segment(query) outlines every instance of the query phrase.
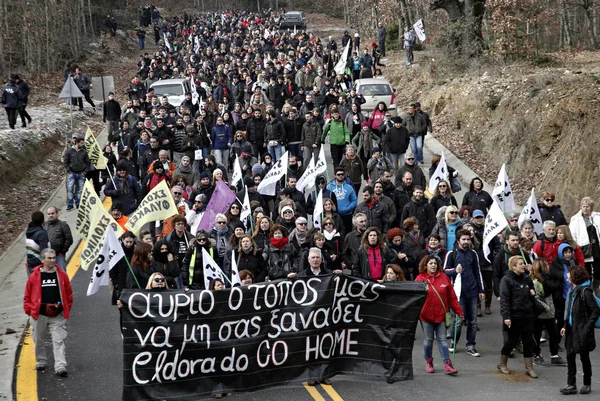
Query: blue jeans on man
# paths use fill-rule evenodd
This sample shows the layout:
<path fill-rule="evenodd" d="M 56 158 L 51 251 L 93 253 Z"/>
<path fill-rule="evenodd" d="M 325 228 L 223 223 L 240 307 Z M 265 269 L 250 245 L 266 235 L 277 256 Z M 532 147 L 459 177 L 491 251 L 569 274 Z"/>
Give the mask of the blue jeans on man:
<path fill-rule="evenodd" d="M 73 208 L 73 206 L 79 207 L 80 200 L 83 188 L 85 181 L 85 176 L 80 173 L 69 173 L 67 181 L 67 204 L 69 208 Z"/>
<path fill-rule="evenodd" d="M 275 146 L 268 145 L 268 151 L 270 154 L 274 162 L 278 161 L 282 156 L 282 145 L 279 143 Z"/>
<path fill-rule="evenodd" d="M 477 313 L 478 295 L 477 293 L 473 295 L 469 294 L 461 294 L 459 301 L 461 307 L 463 311 L 464 317 L 467 322 L 467 339 L 466 346 L 467 350 L 474 348 L 476 344 L 477 322 Z M 457 316 L 456 315 L 454 325 L 451 331 L 450 338 L 454 340 L 454 346 L 456 347 L 460 339 L 463 322 L 464 321 Z M 454 331 L 456 331 L 456 336 L 454 332 Z"/>
<path fill-rule="evenodd" d="M 422 163 L 424 163 L 423 150 L 423 136 L 420 136 L 420 135 L 415 137 L 413 136 L 410 137 L 410 144 L 412 151 L 415 156 L 415 164 Z"/>

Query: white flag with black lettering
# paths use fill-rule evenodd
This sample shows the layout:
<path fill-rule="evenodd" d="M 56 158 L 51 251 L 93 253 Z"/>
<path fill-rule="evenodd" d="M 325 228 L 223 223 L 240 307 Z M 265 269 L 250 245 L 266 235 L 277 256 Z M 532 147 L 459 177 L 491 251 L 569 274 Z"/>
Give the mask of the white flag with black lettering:
<path fill-rule="evenodd" d="M 343 75 L 346 67 L 346 63 L 348 58 L 349 53 L 350 43 L 351 41 L 349 40 L 346 45 L 341 57 L 338 62 L 335 66 L 334 68 L 335 72 L 339 75 Z"/>
<path fill-rule="evenodd" d="M 216 279 L 220 279 L 223 283 L 225 282 L 223 278 L 223 273 L 221 269 L 203 246 L 202 248 L 202 256 L 204 272 L 205 285 L 205 289 L 209 289 L 210 282 Z"/>
<path fill-rule="evenodd" d="M 318 159 L 316 163 L 315 164 L 315 177 L 326 172 L 327 168 L 327 162 L 326 162 L 324 146 L 321 146 Z"/>
<path fill-rule="evenodd" d="M 315 205 L 313 215 L 313 227 L 319 228 L 320 230 L 321 226 L 323 209 L 323 191 L 324 190 L 320 189 L 317 196 L 315 203 Z"/>
<path fill-rule="evenodd" d="M 169 41 L 166 33 L 163 33 L 164 43 L 165 41 L 165 46 L 170 50 L 172 50 L 171 45 L 171 43 Z"/>
<path fill-rule="evenodd" d="M 100 286 L 108 286 L 109 282 L 109 272 L 116 264 L 119 260 L 125 256 L 122 248 L 113 229 L 109 228 L 106 235 L 101 249 L 92 272 L 90 283 L 88 284 L 87 297 L 98 292 Z"/>
<path fill-rule="evenodd" d="M 236 156 L 233 168 L 233 172 L 230 185 L 235 186 L 236 186 L 238 182 L 242 179 L 242 172 L 241 167 L 239 161 L 239 155 L 236 155 Z"/>
<path fill-rule="evenodd" d="M 296 189 L 301 192 L 306 188 L 310 189 L 314 185 L 314 181 L 316 177 L 315 170 L 315 161 L 313 156 L 310 161 L 306 169 L 300 178 L 297 182 Z M 310 184 L 312 180 L 313 185 Z"/>
<path fill-rule="evenodd" d="M 245 194 L 243 203 L 242 204 L 242 209 L 240 215 L 240 220 L 245 222 L 243 223 L 247 225 L 246 222 L 247 218 L 251 215 L 251 207 L 249 199 L 248 190 L 246 186 L 244 186 L 245 190 Z"/>
<path fill-rule="evenodd" d="M 257 188 L 257 191 L 261 194 L 265 195 L 274 196 L 276 192 L 276 186 L 278 181 L 287 173 L 288 163 L 288 152 L 286 152 L 273 166 L 265 176 Z"/>
<path fill-rule="evenodd" d="M 519 217 L 518 224 L 520 229 L 524 220 L 530 220 L 534 227 L 534 231 L 539 235 L 543 232 L 543 223 L 542 219 L 535 196 L 534 188 L 532 188 L 531 195 L 526 205 L 523 209 Z"/>
<path fill-rule="evenodd" d="M 237 262 L 235 254 L 235 250 L 232 250 L 231 269 L 231 279 L 232 287 L 238 286 L 242 286 L 241 280 L 238 269 Z"/>
<path fill-rule="evenodd" d="M 484 255 L 487 260 L 490 261 L 488 257 L 489 253 L 490 253 L 489 244 L 495 236 L 499 234 L 508 224 L 503 212 L 498 204 L 494 202 L 491 207 L 485 219 L 485 223 L 483 235 L 483 243 Z"/>
<path fill-rule="evenodd" d="M 514 211 L 515 207 L 514 197 L 508 177 L 505 164 L 503 164 L 500 171 L 492 193 L 492 197 L 495 202 L 499 205 L 501 210 L 505 213 Z"/>
<path fill-rule="evenodd" d="M 428 191 L 433 195 L 435 192 L 440 181 L 444 181 L 450 185 L 449 176 L 448 170 L 445 158 L 444 152 L 442 151 L 441 157 L 436 169 L 434 173 L 430 179 Z"/>
<path fill-rule="evenodd" d="M 426 36 L 424 31 L 424 27 L 422 19 L 419 19 L 413 26 L 416 35 L 421 42 L 423 42 L 426 40 Z"/>

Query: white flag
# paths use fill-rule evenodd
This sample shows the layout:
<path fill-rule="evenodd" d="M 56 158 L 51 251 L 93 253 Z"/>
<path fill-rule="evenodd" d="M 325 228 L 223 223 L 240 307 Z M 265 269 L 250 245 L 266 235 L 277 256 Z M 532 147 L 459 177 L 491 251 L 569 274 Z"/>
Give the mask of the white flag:
<path fill-rule="evenodd" d="M 202 256 L 204 272 L 205 285 L 205 289 L 209 289 L 210 282 L 216 279 L 218 279 L 224 282 L 223 276 L 223 272 L 203 246 L 202 251 Z"/>
<path fill-rule="evenodd" d="M 532 188 L 531 195 L 526 205 L 523 209 L 519 217 L 518 224 L 520 229 L 524 220 L 530 220 L 534 226 L 534 230 L 539 236 L 543 231 L 543 223 L 542 219 L 535 196 L 534 188 Z"/>
<path fill-rule="evenodd" d="M 171 49 L 171 45 L 167 37 L 166 33 L 163 33 L 163 34 L 165 45 L 170 51 Z"/>
<path fill-rule="evenodd" d="M 508 224 L 503 212 L 500 208 L 497 203 L 494 202 L 491 207 L 486 217 L 483 235 L 483 243 L 484 255 L 487 260 L 490 261 L 488 257 L 489 253 L 490 253 L 489 244 L 493 238 L 503 230 Z"/>
<path fill-rule="evenodd" d="M 268 68 L 268 64 L 270 60 L 270 55 L 271 54 L 267 53 L 263 60 L 263 68 L 266 69 Z"/>
<path fill-rule="evenodd" d="M 315 173 L 315 161 L 313 156 L 310 161 L 306 169 L 298 181 L 297 180 L 296 189 L 301 192 L 303 191 L 305 187 L 309 187 L 310 182 L 312 181 L 314 186 L 314 180 L 316 176 Z"/>
<path fill-rule="evenodd" d="M 313 227 L 319 228 L 320 230 L 321 226 L 323 209 L 323 191 L 324 190 L 320 189 L 317 196 L 315 203 L 315 205 L 313 215 Z"/>
<path fill-rule="evenodd" d="M 274 196 L 276 192 L 276 186 L 278 181 L 287 173 L 288 163 L 288 151 L 276 162 L 263 179 L 257 188 L 258 192 L 264 195 Z"/>
<path fill-rule="evenodd" d="M 267 29 L 265 29 L 263 37 L 266 41 L 269 38 L 270 34 L 269 30 Z"/>
<path fill-rule="evenodd" d="M 345 70 L 350 46 L 350 40 L 349 40 L 346 45 L 341 57 L 337 64 L 335 65 L 334 69 L 338 75 L 343 75 Z"/>
<path fill-rule="evenodd" d="M 326 162 L 324 146 L 321 146 L 318 159 L 315 165 L 315 176 L 317 176 L 326 172 L 327 168 L 327 162 Z"/>
<path fill-rule="evenodd" d="M 413 26 L 415 32 L 418 38 L 422 43 L 426 40 L 426 36 L 424 31 L 424 27 L 422 19 L 419 19 Z"/>
<path fill-rule="evenodd" d="M 241 181 L 242 177 L 242 172 L 241 167 L 239 161 L 239 155 L 236 155 L 236 156 L 233 168 L 233 172 L 230 185 L 236 186 L 239 181 Z"/>
<path fill-rule="evenodd" d="M 200 49 L 200 43 L 197 35 L 195 36 L 194 37 L 194 51 L 197 55 L 199 53 Z"/>
<path fill-rule="evenodd" d="M 435 192 L 440 181 L 444 181 L 450 185 L 448 169 L 447 167 L 444 153 L 442 152 L 441 157 L 436 169 L 434 173 L 430 179 L 428 191 L 433 195 Z"/>
<path fill-rule="evenodd" d="M 462 280 L 461 273 L 458 273 L 454 281 L 453 286 L 457 298 L 460 299 L 460 297 L 462 289 Z"/>
<path fill-rule="evenodd" d="M 235 254 L 235 250 L 232 250 L 231 269 L 231 279 L 232 287 L 238 286 L 242 286 L 241 279 L 239 273 L 236 259 Z"/>
<path fill-rule="evenodd" d="M 107 286 L 109 282 L 109 271 L 114 267 L 117 262 L 125 256 L 122 248 L 113 229 L 109 228 L 105 237 L 104 242 L 101 248 L 93 270 L 87 292 L 87 296 L 93 295 L 98 291 L 100 286 Z"/>
<path fill-rule="evenodd" d="M 240 220 L 245 221 L 251 214 L 251 208 L 249 199 L 248 190 L 246 186 L 244 186 L 245 190 L 245 194 L 241 212 L 240 215 Z"/>
<path fill-rule="evenodd" d="M 504 214 L 505 213 L 513 211 L 515 208 L 514 198 L 510 183 L 506 172 L 506 168 L 505 164 L 503 164 L 500 171 L 492 193 L 492 197 L 495 202 L 497 202 Z"/>

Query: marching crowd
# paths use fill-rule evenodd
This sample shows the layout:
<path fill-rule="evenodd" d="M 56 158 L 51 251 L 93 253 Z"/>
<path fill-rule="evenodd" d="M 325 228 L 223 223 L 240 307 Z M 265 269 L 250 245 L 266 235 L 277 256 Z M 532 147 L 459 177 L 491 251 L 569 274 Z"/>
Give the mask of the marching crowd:
<path fill-rule="evenodd" d="M 125 256 L 110 272 L 115 305 L 124 288 L 156 288 L 205 289 L 203 254 L 208 254 L 224 272 L 224 278 L 231 277 L 233 262 L 237 265 L 243 285 L 263 281 L 324 274 L 347 274 L 379 282 L 411 280 L 425 282 L 429 291 L 420 318 L 424 334 L 425 371 L 433 373 L 433 341 L 437 339 L 446 374 L 457 374 L 449 354 L 459 346 L 462 328 L 466 324 L 466 352 L 473 357 L 481 356 L 476 348 L 477 318 L 492 313 L 492 301 L 499 301 L 504 339 L 498 370 L 508 374 L 507 361 L 516 348 L 523 354 L 527 375 L 537 377 L 533 365 L 565 365 L 559 353 L 566 349 L 568 384 L 561 393 L 575 393 L 575 354 L 583 361 L 584 378 L 581 393 L 589 393 L 591 382 L 590 352 L 595 348 L 594 325 L 600 314 L 593 295 L 600 295 L 600 213 L 594 212 L 594 201 L 586 197 L 581 202 L 581 210 L 568 220 L 548 191 L 539 206 L 544 231 L 536 233 L 532 221 L 519 222 L 518 210 L 505 214 L 509 226 L 490 242 L 491 255 L 484 257 L 483 234 L 487 215 L 494 201 L 479 178 L 472 179 L 460 205 L 452 193 L 462 190 L 455 171 L 450 169 L 449 179 L 439 181 L 430 200 L 426 195 L 428 176 L 423 172 L 423 137 L 434 130 L 428 116 L 415 101 L 405 119 L 391 114 L 383 101 L 369 114 L 363 113 L 364 97 L 353 88 L 355 62 L 350 57 L 342 73 L 335 72 L 342 48 L 354 38 L 346 31 L 339 45 L 331 37 L 325 43 L 309 32 L 277 32 L 278 12 L 252 13 L 248 11 L 218 15 L 204 14 L 157 20 L 157 52 L 140 56 L 138 70 L 127 89 L 123 107 L 112 93 L 104 106 L 104 119 L 108 127 L 107 170 L 94 171 L 81 138 L 76 137 L 65 157 L 69 197 L 68 210 L 79 206 L 83 179 L 93 179 L 97 191 L 112 199 L 111 214 L 122 228 L 147 193 L 164 181 L 168 184 L 179 214 L 151 225 L 137 237 L 129 231 L 120 237 Z M 72 242 L 52 238 L 65 230 L 50 230 L 44 235 L 44 215 L 34 215 L 28 233 L 28 264 L 33 267 L 27 289 L 54 274 L 60 284 L 65 273 L 52 267 Z M 209 230 L 197 229 L 219 181 L 228 182 L 238 162 L 243 178 L 231 188 L 238 196 L 225 213 L 217 214 Z M 312 158 L 316 159 L 328 139 L 334 176 L 316 175 L 313 190 L 299 191 L 296 186 Z M 156 80 L 186 77 L 196 93 L 188 93 L 179 107 L 170 104 L 168 96 L 157 97 L 150 86 Z M 50 317 L 48 305 L 58 305 L 67 319 L 69 304 L 66 285 L 54 287 L 50 301 L 36 306 L 31 293 L 26 294 L 26 310 L 35 319 L 36 313 Z M 256 189 L 285 152 L 289 153 L 287 171 L 274 196 L 262 194 Z M 374 43 L 358 56 L 358 67 L 374 74 L 381 64 L 381 44 Z M 550 341 L 550 362 L 544 361 L 539 348 L 542 335 Z M 251 204 L 250 217 L 242 219 L 242 202 L 246 189 Z M 209 289 L 219 290 L 231 284 L 213 279 Z M 460 298 L 452 288 L 459 276 L 461 285 Z M 440 160 L 437 156 L 428 174 L 432 176 Z M 38 357 L 38 367 L 45 367 L 45 358 Z M 61 364 L 56 373 L 66 372 Z"/>

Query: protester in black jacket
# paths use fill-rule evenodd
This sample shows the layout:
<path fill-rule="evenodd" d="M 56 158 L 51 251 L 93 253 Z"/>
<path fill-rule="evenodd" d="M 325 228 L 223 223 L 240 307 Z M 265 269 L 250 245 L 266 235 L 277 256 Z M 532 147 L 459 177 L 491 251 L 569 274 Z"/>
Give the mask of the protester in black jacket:
<path fill-rule="evenodd" d="M 26 127 L 26 119 L 31 124 L 32 119 L 28 113 L 27 113 L 26 109 L 28 102 L 28 98 L 30 94 L 30 87 L 27 82 L 23 81 L 18 74 L 15 74 L 15 82 L 19 90 L 18 94 L 20 102 L 19 107 L 19 114 L 21 118 L 22 123 L 22 127 Z"/>
<path fill-rule="evenodd" d="M 17 113 L 21 104 L 20 101 L 19 89 L 16 83 L 15 79 L 17 75 L 12 73 L 11 78 L 4 88 L 2 93 L 1 102 L 6 111 L 8 118 L 9 128 L 14 129 L 16 124 L 17 118 Z"/>
<path fill-rule="evenodd" d="M 197 232 L 194 244 L 189 247 L 181 267 L 182 274 L 182 278 L 184 289 L 201 290 L 205 289 L 204 272 L 202 251 L 203 247 L 213 259 L 217 256 L 217 252 L 215 248 L 211 246 L 211 242 L 208 233 L 202 229 Z"/>
<path fill-rule="evenodd" d="M 103 108 L 103 122 L 108 122 L 108 137 L 109 141 L 114 143 L 118 141 L 119 137 L 119 128 L 121 112 L 121 108 L 119 102 L 114 99 L 114 93 L 110 92 L 108 95 L 108 100 L 104 103 Z"/>

